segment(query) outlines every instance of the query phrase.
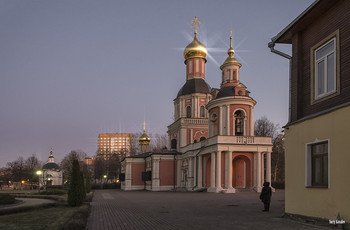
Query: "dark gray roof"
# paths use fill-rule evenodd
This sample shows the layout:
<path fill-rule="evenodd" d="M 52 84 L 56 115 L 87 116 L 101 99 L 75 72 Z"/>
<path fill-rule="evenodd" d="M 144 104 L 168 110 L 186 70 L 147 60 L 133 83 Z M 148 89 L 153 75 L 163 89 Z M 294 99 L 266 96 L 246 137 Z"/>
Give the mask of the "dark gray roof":
<path fill-rule="evenodd" d="M 46 163 L 42 168 L 43 169 L 45 169 L 52 170 L 50 169 L 55 170 L 60 170 L 59 166 L 55 163 L 53 162 L 48 162 L 50 163 Z"/>
<path fill-rule="evenodd" d="M 155 154 L 164 155 L 177 155 L 182 154 L 181 152 L 173 151 L 167 151 L 163 152 L 148 152 L 132 156 L 127 157 L 130 158 L 144 158 L 149 157 L 149 156 L 154 154 L 157 155 Z"/>
<path fill-rule="evenodd" d="M 219 89 L 219 91 L 216 97 L 216 99 L 224 97 L 233 96 L 235 96 L 235 87 L 231 86 L 227 87 L 226 87 Z"/>
<path fill-rule="evenodd" d="M 179 91 L 177 95 L 177 97 L 194 93 L 210 93 L 211 89 L 211 87 L 202 79 L 193 79 L 186 81 L 186 82 L 183 86 Z"/>
<path fill-rule="evenodd" d="M 239 85 L 235 87 L 236 86 L 230 86 L 219 89 L 219 91 L 215 98 L 216 99 L 225 97 L 236 96 L 245 96 L 249 97 L 249 93 L 250 93 L 247 89 L 245 92 L 247 93 L 240 95 L 235 95 L 235 88 L 237 87 L 238 89 L 243 88 L 247 88 L 242 84 Z"/>

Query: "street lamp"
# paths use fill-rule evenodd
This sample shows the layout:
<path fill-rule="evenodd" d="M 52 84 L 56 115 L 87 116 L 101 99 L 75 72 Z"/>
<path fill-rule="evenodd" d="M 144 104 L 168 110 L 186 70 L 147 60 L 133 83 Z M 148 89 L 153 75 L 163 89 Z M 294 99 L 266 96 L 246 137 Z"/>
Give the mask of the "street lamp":
<path fill-rule="evenodd" d="M 104 175 L 103 177 L 105 181 L 106 184 L 106 181 L 107 175 Z"/>
<path fill-rule="evenodd" d="M 37 176 L 38 174 L 38 180 L 39 178 L 38 183 L 38 193 L 40 193 L 40 175 L 43 173 L 41 172 L 43 171 L 39 170 L 37 171 L 36 172 Z"/>

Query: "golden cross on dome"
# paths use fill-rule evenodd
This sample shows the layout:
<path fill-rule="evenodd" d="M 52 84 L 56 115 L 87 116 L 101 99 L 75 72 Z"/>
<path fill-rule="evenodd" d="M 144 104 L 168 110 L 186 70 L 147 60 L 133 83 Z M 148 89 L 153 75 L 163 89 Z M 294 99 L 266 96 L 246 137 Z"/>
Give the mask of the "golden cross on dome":
<path fill-rule="evenodd" d="M 200 25 L 200 21 L 198 21 L 196 15 L 193 21 L 192 19 L 191 22 L 193 25 L 194 26 L 195 34 L 197 34 L 197 24 Z"/>
<path fill-rule="evenodd" d="M 230 48 L 232 48 L 232 30 L 230 30 Z"/>
<path fill-rule="evenodd" d="M 144 120 L 143 124 L 143 128 L 145 132 L 146 126 L 146 122 Z"/>

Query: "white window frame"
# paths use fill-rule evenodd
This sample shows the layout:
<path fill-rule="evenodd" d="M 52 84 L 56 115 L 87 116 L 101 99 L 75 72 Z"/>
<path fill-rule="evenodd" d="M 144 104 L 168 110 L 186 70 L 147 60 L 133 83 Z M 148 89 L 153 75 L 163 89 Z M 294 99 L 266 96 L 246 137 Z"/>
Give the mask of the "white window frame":
<path fill-rule="evenodd" d="M 330 188 L 330 139 L 328 139 L 320 140 L 316 138 L 315 141 L 308 143 L 306 143 L 305 148 L 305 187 L 310 188 Z M 312 145 L 320 143 L 325 143 L 323 142 L 327 142 L 328 148 L 328 185 L 327 187 L 323 186 L 313 186 L 312 183 L 312 155 L 311 157 L 312 152 L 311 149 Z"/>
<path fill-rule="evenodd" d="M 336 76 L 337 70 L 337 54 L 336 50 L 337 44 L 336 37 L 333 37 L 333 38 L 324 43 L 321 47 L 317 48 L 314 52 L 314 56 L 315 60 L 314 59 L 315 71 L 315 99 L 318 99 L 329 95 L 335 92 L 336 92 L 337 86 Z M 332 54 L 334 54 L 334 59 L 333 63 L 334 67 L 333 79 L 334 85 L 334 89 L 330 91 L 327 92 L 328 82 L 328 77 L 327 72 L 328 74 L 327 68 L 328 64 L 327 57 Z M 323 60 L 324 62 L 324 93 L 318 94 L 318 81 L 319 80 L 318 73 L 318 63 L 322 62 Z M 318 59 L 316 59 L 316 52 L 323 48 L 331 42 L 334 42 L 334 45 L 333 50 L 327 53 L 323 56 Z"/>

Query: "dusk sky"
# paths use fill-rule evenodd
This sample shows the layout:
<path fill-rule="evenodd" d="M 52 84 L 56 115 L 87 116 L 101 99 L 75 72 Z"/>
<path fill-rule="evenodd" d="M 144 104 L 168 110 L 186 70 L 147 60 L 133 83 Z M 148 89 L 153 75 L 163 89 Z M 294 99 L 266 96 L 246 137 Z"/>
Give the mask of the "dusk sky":
<path fill-rule="evenodd" d="M 254 119 L 264 116 L 281 126 L 286 124 L 288 117 L 288 60 L 270 52 L 267 45 L 271 38 L 277 34 L 311 4 L 313 0 L 226 0 L 166 1 L 162 0 L 142 1 L 40 0 L 0 0 L 0 167 L 5 166 L 6 162 L 15 160 L 20 156 L 27 157 L 34 154 L 43 162 L 47 162 L 51 144 L 54 149 L 55 161 L 59 162 L 69 151 L 80 149 L 92 157 L 97 149 L 97 138 L 99 133 L 112 132 L 141 132 L 143 120 L 147 122 L 147 133 L 164 134 L 173 120 L 173 102 L 179 90 L 185 82 L 185 70 L 183 50 L 193 39 L 193 29 L 191 22 L 196 15 L 201 23 L 198 30 L 198 39 L 207 46 L 209 55 L 206 66 L 206 81 L 211 87 L 218 88 L 222 79 L 219 67 L 226 58 L 229 45 L 229 31 L 233 30 L 233 45 L 235 56 L 241 63 L 240 81 L 246 85 L 252 96 L 257 102 Z M 290 46 L 284 47 L 278 46 L 277 48 L 290 53 Z"/>

